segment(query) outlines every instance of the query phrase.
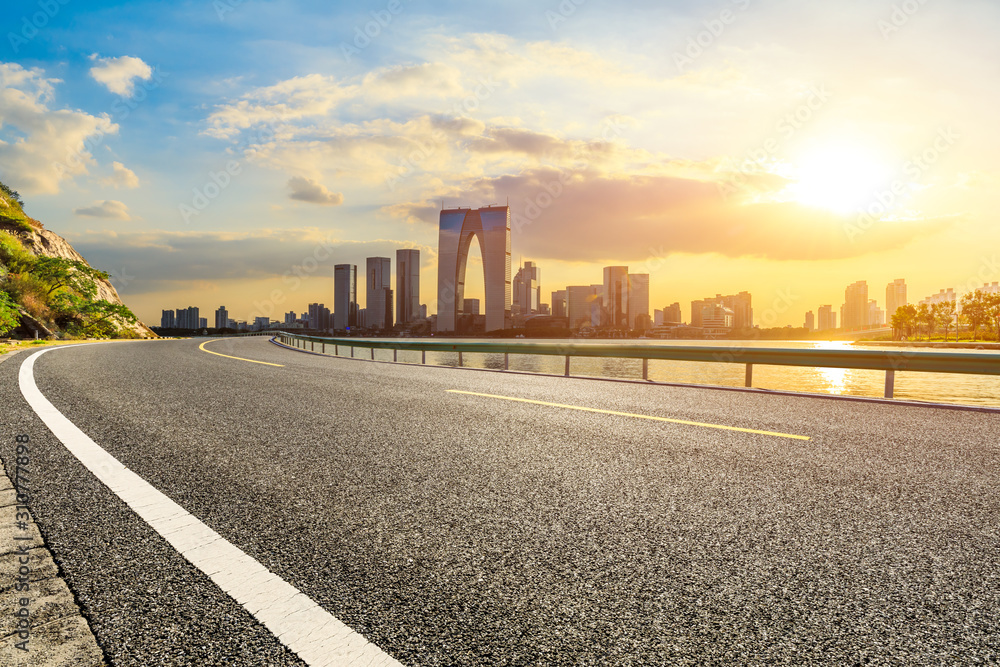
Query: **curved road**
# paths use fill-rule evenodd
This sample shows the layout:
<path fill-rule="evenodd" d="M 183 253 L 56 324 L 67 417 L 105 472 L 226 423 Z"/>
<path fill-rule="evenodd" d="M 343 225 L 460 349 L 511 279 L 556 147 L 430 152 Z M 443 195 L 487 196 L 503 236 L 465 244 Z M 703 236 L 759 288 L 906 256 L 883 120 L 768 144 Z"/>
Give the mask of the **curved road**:
<path fill-rule="evenodd" d="M 94 442 L 222 537 L 403 664 L 967 664 L 1000 660 L 1000 414 L 395 364 L 307 355 L 253 339 L 198 340 L 110 343 L 54 349 L 36 358 L 33 375 L 42 395 Z M 116 665 L 303 665 L 273 633 L 185 558 L 74 457 L 46 428 L 19 391 L 18 371 L 29 353 L 0 364 L 0 456 L 11 461 L 14 433 L 31 435 L 34 516 L 107 657 Z"/>

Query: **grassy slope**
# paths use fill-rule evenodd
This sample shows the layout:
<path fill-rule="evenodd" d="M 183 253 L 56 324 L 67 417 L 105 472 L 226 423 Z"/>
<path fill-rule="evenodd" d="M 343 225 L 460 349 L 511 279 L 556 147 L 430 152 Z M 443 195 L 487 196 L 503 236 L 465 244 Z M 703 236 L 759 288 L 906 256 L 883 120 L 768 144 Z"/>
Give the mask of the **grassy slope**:
<path fill-rule="evenodd" d="M 15 227 L 23 231 L 31 231 L 36 227 L 41 227 L 40 223 L 32 219 L 26 215 L 20 205 L 12 199 L 0 194 L 0 221 L 10 223 Z"/>

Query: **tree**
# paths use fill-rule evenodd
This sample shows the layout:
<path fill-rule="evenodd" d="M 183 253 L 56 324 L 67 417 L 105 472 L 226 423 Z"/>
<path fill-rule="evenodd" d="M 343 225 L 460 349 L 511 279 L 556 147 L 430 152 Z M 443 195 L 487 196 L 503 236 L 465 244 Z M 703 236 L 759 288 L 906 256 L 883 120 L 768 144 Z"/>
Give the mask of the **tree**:
<path fill-rule="evenodd" d="M 0 291 L 0 335 L 5 335 L 12 330 L 17 327 L 20 321 L 19 313 L 16 305 L 10 298 L 6 292 Z"/>
<path fill-rule="evenodd" d="M 901 331 L 905 330 L 907 337 L 912 337 L 913 333 L 913 329 L 916 323 L 917 311 L 914 306 L 908 304 L 903 306 L 898 307 L 896 312 L 891 317 L 891 323 L 894 329 L 897 329 Z"/>
<path fill-rule="evenodd" d="M 83 295 L 91 295 L 95 293 L 94 284 L 97 279 L 109 279 L 109 274 L 93 268 L 81 261 L 64 259 L 60 257 L 43 256 L 36 259 L 32 272 L 40 279 L 47 283 L 49 287 L 48 293 L 51 294 L 60 288 L 67 287 Z"/>
<path fill-rule="evenodd" d="M 1000 339 L 1000 293 L 992 293 L 988 294 L 983 294 L 984 308 L 989 319 L 993 322 L 998 339 Z"/>
<path fill-rule="evenodd" d="M 933 309 L 935 316 L 935 323 L 944 328 L 945 343 L 947 342 L 948 332 L 954 322 L 956 309 L 955 301 L 945 301 L 935 305 Z"/>
<path fill-rule="evenodd" d="M 935 327 L 935 315 L 933 309 L 926 303 L 921 303 L 917 311 L 916 319 L 917 323 L 925 327 L 928 338 L 932 335 Z"/>
<path fill-rule="evenodd" d="M 976 339 L 979 328 L 984 325 L 989 324 L 991 319 L 986 296 L 983 292 L 978 290 L 964 294 L 961 299 L 961 308 L 962 318 L 972 327 L 973 340 Z"/>

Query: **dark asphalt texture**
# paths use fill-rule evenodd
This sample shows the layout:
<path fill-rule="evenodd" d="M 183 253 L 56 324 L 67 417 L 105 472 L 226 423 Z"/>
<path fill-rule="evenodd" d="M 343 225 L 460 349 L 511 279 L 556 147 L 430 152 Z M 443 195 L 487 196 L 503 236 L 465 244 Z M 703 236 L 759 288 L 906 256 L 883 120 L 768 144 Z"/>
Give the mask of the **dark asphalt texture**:
<path fill-rule="evenodd" d="M 45 397 L 101 446 L 211 527 L 406 665 L 662 664 L 990 664 L 1000 661 L 1000 414 L 689 388 L 544 377 L 323 358 L 278 348 L 261 337 L 211 342 L 212 351 L 285 364 L 282 369 L 206 354 L 196 348 L 203 340 L 112 343 L 48 352 L 36 364 L 36 380 Z M 115 665 L 285 665 L 299 661 L 95 480 L 47 431 L 25 404 L 16 386 L 22 356 L 0 365 L 0 452 L 9 461 L 15 433 L 30 433 L 36 492 L 31 510 L 104 650 Z M 803 435 L 813 440 L 800 441 L 446 393 L 449 388 Z"/>

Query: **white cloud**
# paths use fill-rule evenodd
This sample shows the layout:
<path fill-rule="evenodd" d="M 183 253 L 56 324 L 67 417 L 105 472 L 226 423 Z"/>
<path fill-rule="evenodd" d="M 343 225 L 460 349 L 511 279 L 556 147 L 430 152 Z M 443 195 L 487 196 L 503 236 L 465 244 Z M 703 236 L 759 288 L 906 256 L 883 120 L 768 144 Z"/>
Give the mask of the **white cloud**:
<path fill-rule="evenodd" d="M 131 97 L 133 93 L 136 79 L 149 80 L 152 76 L 152 68 L 139 58 L 131 56 L 124 56 L 117 58 L 98 58 L 97 54 L 93 54 L 90 60 L 96 60 L 99 64 L 91 68 L 89 73 L 92 78 L 105 86 L 110 91 L 124 97 Z"/>
<path fill-rule="evenodd" d="M 100 181 L 104 185 L 109 185 L 118 188 L 128 188 L 130 189 L 139 187 L 140 183 L 138 178 L 134 172 L 123 165 L 122 163 L 115 161 L 113 164 L 113 172 L 111 176 Z"/>
<path fill-rule="evenodd" d="M 299 176 L 291 178 L 288 182 L 288 186 L 292 191 L 289 197 L 290 199 L 329 206 L 336 206 L 342 204 L 344 199 L 343 194 L 332 192 L 320 183 L 308 178 Z"/>
<path fill-rule="evenodd" d="M 132 220 L 126 205 L 122 202 L 114 200 L 97 201 L 88 207 L 75 209 L 74 214 L 82 216 L 116 219 L 127 221 Z"/>
<path fill-rule="evenodd" d="M 95 116 L 79 111 L 49 108 L 58 79 L 48 79 L 40 69 L 26 69 L 16 63 L 0 63 L 0 177 L 12 187 L 26 194 L 45 193 L 58 193 L 61 182 L 76 175 L 85 175 L 94 162 L 91 152 L 107 134 L 117 133 L 118 127 L 107 114 Z"/>

